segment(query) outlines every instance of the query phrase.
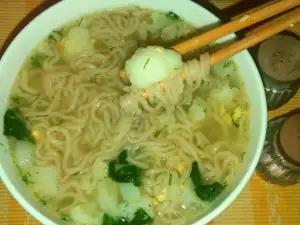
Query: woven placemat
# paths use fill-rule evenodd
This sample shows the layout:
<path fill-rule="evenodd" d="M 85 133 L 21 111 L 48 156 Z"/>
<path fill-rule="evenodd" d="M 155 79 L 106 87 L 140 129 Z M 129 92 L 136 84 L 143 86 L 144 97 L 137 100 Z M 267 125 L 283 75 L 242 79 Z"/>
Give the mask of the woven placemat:
<path fill-rule="evenodd" d="M 274 186 L 266 183 L 254 174 L 252 178 L 237 200 L 218 217 L 209 224 L 218 225 L 273 225 L 277 224 L 288 225 L 300 225 L 300 184 L 287 187 Z M 40 0 L 0 0 L 0 48 L 10 33 L 19 22 L 33 9 L 43 1 Z M 0 225 L 35 225 L 40 224 L 25 211 L 11 196 L 0 180 Z M 278 110 L 269 112 L 269 120 L 275 117 L 289 112 L 294 109 L 300 106 L 300 90 L 295 97 L 285 105 Z M 224 8 L 239 0 L 212 0 L 213 3 L 221 8 Z M 300 26 L 296 26 L 292 30 L 300 35 Z"/>

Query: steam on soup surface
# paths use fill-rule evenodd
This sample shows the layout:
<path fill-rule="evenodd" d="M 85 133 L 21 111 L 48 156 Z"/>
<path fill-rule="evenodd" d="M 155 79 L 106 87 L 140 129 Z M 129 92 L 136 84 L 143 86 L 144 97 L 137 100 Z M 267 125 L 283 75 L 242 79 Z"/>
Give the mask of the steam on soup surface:
<path fill-rule="evenodd" d="M 138 112 L 126 107 L 141 95 L 127 99 L 127 105 L 120 105 L 120 99 L 127 94 L 128 80 L 120 78 L 119 73 L 124 69 L 125 63 L 139 47 L 151 45 L 168 46 L 194 33 L 196 29 L 172 12 L 161 12 L 135 7 L 125 7 L 89 14 L 50 33 L 32 52 L 22 67 L 10 94 L 10 102 L 5 117 L 5 135 L 9 136 L 9 143 L 21 176 L 29 189 L 43 205 L 71 224 L 184 224 L 201 215 L 220 194 L 241 165 L 244 153 L 248 146 L 248 114 L 247 97 L 235 65 L 231 60 L 222 63 L 212 69 L 199 67 L 201 62 L 195 60 L 174 69 L 185 71 L 183 79 L 173 85 L 184 84 L 176 103 L 163 102 L 163 98 L 147 99 L 139 106 Z M 203 70 L 207 74 L 196 74 Z M 193 73 L 195 79 L 190 81 Z"/>

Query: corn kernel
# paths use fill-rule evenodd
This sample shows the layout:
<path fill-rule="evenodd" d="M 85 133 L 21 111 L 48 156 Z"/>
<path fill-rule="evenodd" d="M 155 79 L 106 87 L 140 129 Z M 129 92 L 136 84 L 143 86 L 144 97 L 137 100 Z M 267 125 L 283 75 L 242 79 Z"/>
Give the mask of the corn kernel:
<path fill-rule="evenodd" d="M 185 169 L 186 168 L 184 163 L 178 163 L 175 167 L 176 171 L 180 173 L 183 173 Z"/>
<path fill-rule="evenodd" d="M 32 130 L 32 134 L 33 138 L 37 141 L 40 140 L 40 136 L 37 130 L 33 131 Z"/>
<path fill-rule="evenodd" d="M 165 201 L 166 199 L 165 194 L 161 194 L 157 196 L 156 199 L 157 201 L 161 203 Z"/>
<path fill-rule="evenodd" d="M 148 99 L 148 94 L 149 93 L 145 92 L 143 94 L 144 99 Z"/>
<path fill-rule="evenodd" d="M 95 44 L 97 41 L 94 39 L 92 39 L 92 43 Z"/>
<path fill-rule="evenodd" d="M 161 193 L 161 195 L 160 193 L 157 197 L 156 195 L 156 200 L 160 203 L 161 203 L 166 200 L 166 195 L 165 197 L 166 189 L 164 188 Z"/>
<path fill-rule="evenodd" d="M 154 206 L 158 205 L 160 203 L 155 199 L 157 198 L 153 198 L 152 201 Z"/>
<path fill-rule="evenodd" d="M 64 45 L 60 43 L 57 43 L 56 45 L 56 49 L 60 52 L 64 51 Z"/>
<path fill-rule="evenodd" d="M 181 76 L 182 80 L 186 80 L 186 75 L 185 71 L 182 71 Z"/>
<path fill-rule="evenodd" d="M 165 86 L 164 81 L 160 81 L 159 83 L 160 87 L 164 90 L 162 91 L 165 91 Z"/>
<path fill-rule="evenodd" d="M 120 77 L 124 79 L 126 76 L 125 72 L 124 71 L 120 71 Z"/>

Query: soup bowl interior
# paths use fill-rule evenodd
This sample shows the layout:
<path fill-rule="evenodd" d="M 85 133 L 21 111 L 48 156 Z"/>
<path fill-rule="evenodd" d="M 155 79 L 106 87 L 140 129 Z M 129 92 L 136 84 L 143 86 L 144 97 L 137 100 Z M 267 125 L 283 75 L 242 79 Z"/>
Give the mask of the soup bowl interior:
<path fill-rule="evenodd" d="M 53 6 L 38 16 L 25 27 L 13 41 L 7 49 L 0 62 L 0 118 L 4 116 L 8 102 L 9 91 L 25 59 L 38 42 L 44 38 L 54 29 L 85 14 L 100 10 L 128 5 L 137 5 L 141 7 L 150 8 L 162 11 L 172 11 L 174 12 L 198 28 L 210 26 L 219 22 L 218 18 L 200 6 L 190 1 L 182 0 L 177 0 L 170 5 L 170 0 L 112 0 L 108 1 L 102 0 L 65 0 Z M 239 54 L 234 56 L 233 59 L 236 63 L 242 80 L 244 83 L 249 97 L 251 118 L 250 127 L 250 141 L 247 153 L 244 159 L 244 163 L 236 178 L 222 194 L 204 214 L 196 221 L 191 221 L 191 223 L 199 224 L 206 224 L 218 215 L 238 196 L 249 180 L 252 175 L 258 161 L 263 145 L 266 129 L 267 115 L 266 104 L 263 86 L 260 77 L 259 73 L 248 51 L 244 51 Z M 7 139 L 3 134 L 3 118 L 0 122 L 0 176 L 3 182 L 16 200 L 31 214 L 43 224 L 56 225 L 62 222 L 54 215 L 39 205 L 32 195 L 28 191 L 17 173 L 8 149 Z M 235 35 L 230 35 L 217 41 L 220 42 L 235 38 Z"/>

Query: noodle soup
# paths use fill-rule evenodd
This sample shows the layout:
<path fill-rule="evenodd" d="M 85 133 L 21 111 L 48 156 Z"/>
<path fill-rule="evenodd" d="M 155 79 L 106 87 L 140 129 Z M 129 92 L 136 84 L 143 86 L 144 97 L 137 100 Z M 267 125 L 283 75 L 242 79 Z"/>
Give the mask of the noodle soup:
<path fill-rule="evenodd" d="M 244 152 L 248 149 L 249 109 L 248 98 L 234 62 L 229 60 L 216 66 L 202 78 L 190 83 L 183 79 L 182 93 L 175 104 L 168 103 L 158 104 L 149 100 L 143 101 L 143 106 L 140 112 L 132 112 L 120 104 L 120 100 L 128 91 L 129 81 L 118 76 L 127 61 L 139 47 L 154 45 L 167 47 L 195 33 L 196 29 L 173 12 L 162 12 L 134 7 L 112 9 L 86 15 L 62 27 L 52 31 L 32 52 L 22 67 L 10 94 L 10 102 L 4 118 L 4 134 L 9 137 L 10 148 L 21 177 L 37 200 L 45 207 L 54 212 L 64 221 L 70 224 L 185 224 L 198 217 L 208 209 L 235 176 L 242 164 Z M 188 65 L 186 77 L 210 68 L 201 68 L 192 60 Z M 134 98 L 126 101 L 133 102 Z"/>

